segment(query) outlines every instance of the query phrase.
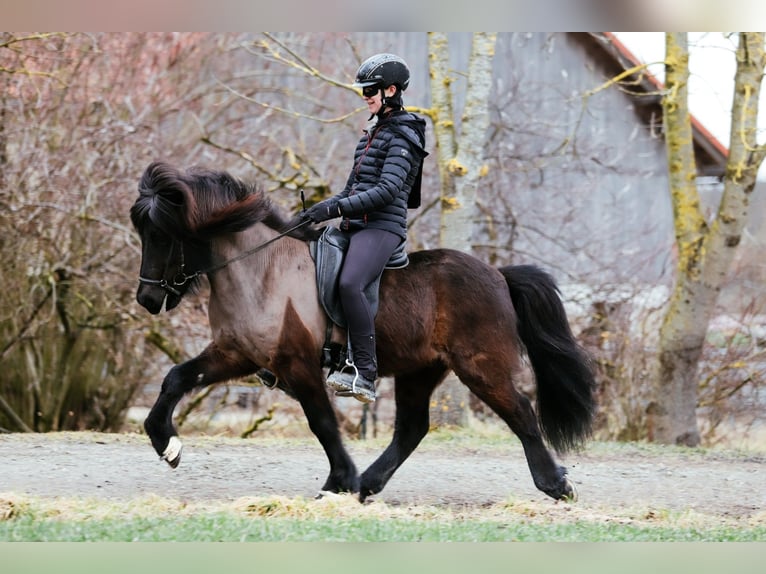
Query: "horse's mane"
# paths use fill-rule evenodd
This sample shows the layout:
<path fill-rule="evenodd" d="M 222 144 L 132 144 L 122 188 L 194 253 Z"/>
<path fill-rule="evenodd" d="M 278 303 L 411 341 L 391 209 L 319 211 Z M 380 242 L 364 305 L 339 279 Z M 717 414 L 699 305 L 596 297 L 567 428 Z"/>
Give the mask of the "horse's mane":
<path fill-rule="evenodd" d="M 241 180 L 226 172 L 196 167 L 183 171 L 165 162 L 152 162 L 145 171 L 138 186 L 139 197 L 131 209 L 131 219 L 138 230 L 148 221 L 165 233 L 179 240 L 209 240 L 221 234 L 242 231 L 259 222 L 279 232 L 285 232 L 299 222 L 297 217 L 290 218 L 255 185 Z M 301 229 L 288 234 L 303 240 L 311 239 L 314 235 Z"/>

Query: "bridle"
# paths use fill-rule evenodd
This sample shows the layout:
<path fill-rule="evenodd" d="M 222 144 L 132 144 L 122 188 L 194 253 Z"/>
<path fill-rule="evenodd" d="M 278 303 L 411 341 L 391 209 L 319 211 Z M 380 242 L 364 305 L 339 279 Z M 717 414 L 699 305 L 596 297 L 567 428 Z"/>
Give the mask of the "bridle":
<path fill-rule="evenodd" d="M 152 279 L 139 275 L 139 283 L 143 284 L 159 286 L 167 292 L 181 298 L 182 294 L 177 288 L 183 287 L 187 283 L 198 276 L 202 272 L 196 272 L 188 276 L 184 271 L 185 262 L 184 261 L 184 255 L 183 242 L 180 245 L 180 258 L 181 260 L 179 272 L 173 278 L 170 284 L 165 278 L 159 279 Z"/>
<path fill-rule="evenodd" d="M 155 279 L 139 276 L 139 282 L 143 284 L 159 286 L 167 292 L 177 297 L 182 297 L 182 293 L 178 289 L 200 276 L 217 271 L 235 262 L 245 258 L 265 248 L 272 243 L 311 222 L 308 218 L 287 230 L 264 242 L 240 254 L 225 261 L 200 270 L 195 271 L 189 274 L 185 273 L 184 268 L 185 266 L 183 244 L 181 241 L 180 256 L 180 269 L 170 282 L 165 279 Z"/>

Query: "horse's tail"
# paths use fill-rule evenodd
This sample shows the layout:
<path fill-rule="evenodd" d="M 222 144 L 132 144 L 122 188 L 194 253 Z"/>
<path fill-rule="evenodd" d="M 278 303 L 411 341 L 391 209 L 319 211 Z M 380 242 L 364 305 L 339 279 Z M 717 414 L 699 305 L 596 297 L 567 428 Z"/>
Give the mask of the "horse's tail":
<path fill-rule="evenodd" d="M 511 299 L 517 315 L 518 333 L 526 349 L 537 383 L 537 410 L 543 434 L 556 451 L 563 452 L 579 447 L 591 433 L 595 409 L 595 381 L 590 359 L 574 338 L 554 279 L 540 268 L 529 265 L 500 267 L 509 288 Z"/>

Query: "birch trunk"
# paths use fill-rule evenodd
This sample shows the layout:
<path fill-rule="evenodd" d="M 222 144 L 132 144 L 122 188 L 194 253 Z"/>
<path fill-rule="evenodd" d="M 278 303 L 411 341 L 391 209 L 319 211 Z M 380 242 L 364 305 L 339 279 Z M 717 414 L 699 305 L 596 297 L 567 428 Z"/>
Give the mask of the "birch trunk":
<path fill-rule="evenodd" d="M 484 160 L 484 150 L 489 123 L 488 102 L 492 84 L 492 64 L 495 48 L 496 34 L 486 33 L 474 33 L 469 63 L 465 105 L 460 122 L 460 132 L 454 156 L 441 158 L 445 160 L 446 180 L 449 184 L 443 187 L 441 220 L 440 221 L 440 242 L 442 246 L 472 253 L 473 243 L 473 223 L 477 192 L 481 179 L 487 174 L 487 167 Z"/>
<path fill-rule="evenodd" d="M 692 131 L 687 101 L 688 67 L 688 47 L 686 33 L 667 33 L 666 38 L 666 94 L 663 100 L 666 145 L 678 260 L 674 290 L 660 332 L 657 374 L 655 378 L 653 399 L 648 408 L 649 439 L 660 443 L 696 446 L 701 442 L 696 415 L 698 379 L 698 365 L 710 320 L 714 311 L 717 298 L 745 225 L 749 198 L 755 186 L 757 172 L 764 158 L 764 149 L 757 146 L 756 133 L 759 94 L 764 68 L 764 33 L 740 33 L 730 136 L 730 147 L 722 197 L 716 217 L 708 224 L 702 212 L 695 182 L 696 174 L 692 141 Z"/>
<path fill-rule="evenodd" d="M 489 125 L 488 100 L 492 84 L 492 64 L 497 33 L 474 33 L 469 65 L 465 107 L 461 119 L 459 137 L 456 130 L 450 85 L 448 38 L 444 33 L 428 33 L 431 80 L 433 122 L 441 185 L 440 246 L 471 253 L 472 249 L 473 221 L 477 190 L 488 169 L 484 161 L 484 146 Z M 431 403 L 431 421 L 433 425 L 466 425 L 469 417 L 469 391 L 453 374 L 435 391 Z"/>

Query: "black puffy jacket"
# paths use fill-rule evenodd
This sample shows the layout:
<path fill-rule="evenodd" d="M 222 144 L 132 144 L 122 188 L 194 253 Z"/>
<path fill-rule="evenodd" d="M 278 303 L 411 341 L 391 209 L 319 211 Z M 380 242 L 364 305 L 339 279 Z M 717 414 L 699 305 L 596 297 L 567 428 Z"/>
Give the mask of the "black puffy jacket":
<path fill-rule="evenodd" d="M 425 150 L 425 120 L 409 112 L 396 110 L 381 118 L 360 140 L 354 153 L 354 164 L 344 189 L 338 196 L 340 200 L 339 205 L 343 218 L 339 229 L 350 231 L 366 227 L 386 230 L 395 233 L 406 240 L 407 230 L 407 212 L 409 195 L 417 179 L 423 160 L 428 154 Z"/>

